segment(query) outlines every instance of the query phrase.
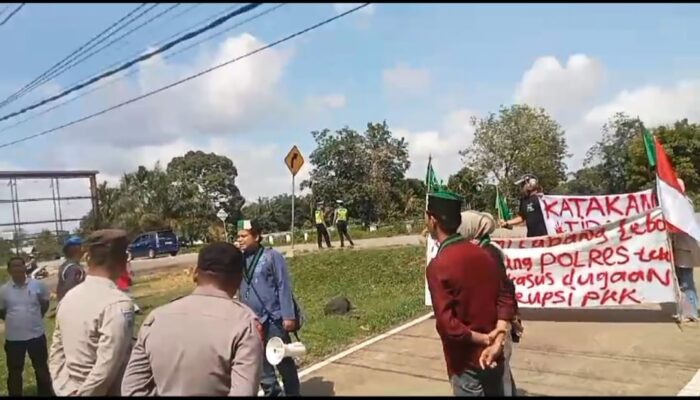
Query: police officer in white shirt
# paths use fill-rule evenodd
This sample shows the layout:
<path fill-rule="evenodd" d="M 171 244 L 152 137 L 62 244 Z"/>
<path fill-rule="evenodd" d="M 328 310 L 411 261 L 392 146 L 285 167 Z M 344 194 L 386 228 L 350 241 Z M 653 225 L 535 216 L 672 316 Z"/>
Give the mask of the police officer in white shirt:
<path fill-rule="evenodd" d="M 49 364 L 54 390 L 58 396 L 119 396 L 122 376 L 130 355 L 133 335 L 134 313 L 132 300 L 117 288 L 115 281 L 126 270 L 128 241 L 125 231 L 108 229 L 93 232 L 86 240 L 88 270 L 87 268 L 85 281 L 71 289 L 58 304 L 55 327 L 50 351 Z"/>
<path fill-rule="evenodd" d="M 49 292 L 42 282 L 27 278 L 25 260 L 20 257 L 12 257 L 8 263 L 8 271 L 11 279 L 0 288 L 0 316 L 5 322 L 5 348 L 8 371 L 7 384 L 9 397 L 22 396 L 25 354 L 28 353 L 34 369 L 38 392 L 39 396 L 53 396 L 52 384 L 48 364 L 48 351 L 43 318 L 49 307 Z"/>

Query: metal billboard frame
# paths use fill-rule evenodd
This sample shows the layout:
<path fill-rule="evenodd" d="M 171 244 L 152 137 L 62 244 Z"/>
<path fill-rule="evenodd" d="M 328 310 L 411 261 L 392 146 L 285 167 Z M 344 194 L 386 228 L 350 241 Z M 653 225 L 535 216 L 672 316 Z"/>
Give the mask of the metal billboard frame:
<path fill-rule="evenodd" d="M 11 204 L 13 217 L 10 223 L 0 222 L 0 227 L 13 226 L 15 249 L 18 255 L 21 247 L 19 235 L 22 225 L 32 225 L 54 223 L 56 236 L 63 231 L 63 223 L 79 221 L 83 218 L 63 218 L 61 200 L 91 200 L 93 214 L 95 218 L 95 223 L 98 224 L 99 206 L 97 196 L 97 187 L 96 176 L 99 171 L 87 170 L 79 170 L 75 171 L 0 171 L 0 181 L 5 180 L 9 181 L 11 199 L 0 199 L 0 204 Z M 20 204 L 30 202 L 52 201 L 54 211 L 54 219 L 38 221 L 21 221 Z M 52 197 L 26 198 L 19 198 L 17 187 L 17 180 L 34 180 L 49 179 L 52 193 Z M 89 179 L 90 187 L 90 196 L 72 196 L 62 197 L 60 193 L 60 181 L 66 179 Z"/>

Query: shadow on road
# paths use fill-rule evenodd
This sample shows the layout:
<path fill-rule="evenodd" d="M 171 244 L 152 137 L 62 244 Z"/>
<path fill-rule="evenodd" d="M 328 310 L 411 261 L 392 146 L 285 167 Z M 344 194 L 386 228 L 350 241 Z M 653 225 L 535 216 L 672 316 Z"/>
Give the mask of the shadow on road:
<path fill-rule="evenodd" d="M 676 303 L 661 303 L 661 310 L 623 309 L 533 309 L 523 308 L 519 310 L 524 321 L 538 321 L 577 322 L 608 322 L 631 323 L 666 323 L 673 322 L 672 315 L 676 313 Z"/>
<path fill-rule="evenodd" d="M 331 396 L 335 395 L 334 384 L 333 382 L 324 380 L 324 377 L 314 377 L 301 383 L 301 392 L 303 396 Z"/>

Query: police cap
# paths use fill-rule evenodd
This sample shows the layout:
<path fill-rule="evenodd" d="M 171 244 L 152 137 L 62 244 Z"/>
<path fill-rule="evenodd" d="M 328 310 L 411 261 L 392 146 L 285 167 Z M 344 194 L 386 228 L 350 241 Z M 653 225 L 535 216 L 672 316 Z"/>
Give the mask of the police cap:
<path fill-rule="evenodd" d="M 222 273 L 228 275 L 234 275 L 242 273 L 243 269 L 243 257 L 241 251 L 231 244 L 224 242 L 214 242 L 202 248 L 198 255 L 197 268 L 202 271 L 207 271 L 217 273 Z"/>

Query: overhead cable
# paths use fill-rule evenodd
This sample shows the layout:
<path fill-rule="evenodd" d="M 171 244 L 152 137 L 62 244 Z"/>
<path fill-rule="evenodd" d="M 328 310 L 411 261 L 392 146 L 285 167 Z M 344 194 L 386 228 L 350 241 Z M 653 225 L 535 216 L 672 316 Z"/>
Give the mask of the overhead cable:
<path fill-rule="evenodd" d="M 145 54 L 114 69 L 103 73 L 80 84 L 70 88 L 56 95 L 45 99 L 24 108 L 18 111 L 0 117 L 0 122 L 16 116 L 66 96 L 71 93 L 113 75 L 126 69 L 137 63 L 144 61 L 173 47 L 185 41 L 195 37 L 222 24 L 232 18 L 252 10 L 261 5 L 263 3 L 251 3 L 221 17 L 204 27 L 192 32 L 186 34 L 164 45 L 157 49 Z"/>
<path fill-rule="evenodd" d="M 327 24 L 359 10 L 371 4 L 372 3 L 363 3 L 363 4 L 330 18 L 325 20 L 266 45 L 245 54 L 211 67 L 192 75 L 136 97 L 130 99 L 94 113 L 84 116 L 80 118 L 43 131 L 8 142 L 0 144 L 0 149 L 4 148 L 55 132 L 97 117 L 165 91 L 224 67 L 268 49 L 272 48 L 296 37 L 319 28 Z"/>

